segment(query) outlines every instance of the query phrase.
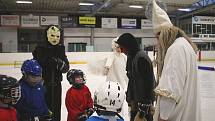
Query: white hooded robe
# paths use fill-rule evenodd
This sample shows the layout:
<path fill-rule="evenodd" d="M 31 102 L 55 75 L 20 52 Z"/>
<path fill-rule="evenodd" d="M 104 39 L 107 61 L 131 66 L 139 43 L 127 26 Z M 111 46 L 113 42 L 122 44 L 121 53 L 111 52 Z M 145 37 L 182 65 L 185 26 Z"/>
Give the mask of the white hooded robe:
<path fill-rule="evenodd" d="M 156 87 L 155 92 L 159 95 L 156 109 L 154 117 L 154 121 L 158 121 L 159 116 L 163 119 L 170 121 L 201 121 L 200 104 L 199 82 L 197 79 L 197 59 L 196 54 L 192 47 L 186 39 L 182 37 L 180 37 L 175 40 L 175 41 L 168 49 L 165 57 L 164 64 L 160 80 L 159 81 L 159 85 Z"/>

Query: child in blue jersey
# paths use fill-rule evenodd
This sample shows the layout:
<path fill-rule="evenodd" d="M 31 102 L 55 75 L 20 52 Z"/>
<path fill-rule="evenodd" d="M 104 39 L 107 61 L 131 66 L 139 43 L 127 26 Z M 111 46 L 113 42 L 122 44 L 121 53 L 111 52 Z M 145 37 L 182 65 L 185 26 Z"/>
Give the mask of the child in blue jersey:
<path fill-rule="evenodd" d="M 87 121 L 124 121 L 124 119 L 117 113 L 121 112 L 122 107 L 125 97 L 125 93 L 123 89 L 118 82 L 108 81 L 106 81 L 103 85 L 99 87 L 97 91 L 95 91 L 94 96 L 94 100 L 95 112 L 91 115 Z"/>
<path fill-rule="evenodd" d="M 42 69 L 36 60 L 30 59 L 32 60 L 28 60 L 24 61 L 23 66 L 22 64 L 21 70 L 23 75 L 19 82 L 21 87 L 21 97 L 17 104 L 15 106 L 17 110 L 18 116 L 18 121 L 49 121 L 51 118 L 51 112 L 49 111 L 45 101 L 44 94 L 44 89 L 42 83 Z"/>

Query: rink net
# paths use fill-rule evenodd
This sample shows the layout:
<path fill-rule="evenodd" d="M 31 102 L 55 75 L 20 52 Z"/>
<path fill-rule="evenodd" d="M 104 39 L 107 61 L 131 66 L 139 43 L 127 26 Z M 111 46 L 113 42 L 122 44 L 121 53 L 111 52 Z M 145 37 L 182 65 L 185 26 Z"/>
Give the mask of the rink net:
<path fill-rule="evenodd" d="M 21 68 L 21 67 L 23 63 L 23 61 L 14 61 L 14 68 Z"/>

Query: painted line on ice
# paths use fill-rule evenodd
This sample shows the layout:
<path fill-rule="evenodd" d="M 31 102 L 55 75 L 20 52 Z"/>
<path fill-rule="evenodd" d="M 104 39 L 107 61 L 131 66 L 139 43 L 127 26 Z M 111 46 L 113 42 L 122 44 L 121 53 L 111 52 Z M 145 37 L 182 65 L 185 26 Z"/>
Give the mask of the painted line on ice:
<path fill-rule="evenodd" d="M 202 70 L 215 71 L 215 68 L 214 67 L 204 66 L 198 66 L 198 69 L 201 70 Z"/>
<path fill-rule="evenodd" d="M 0 66 L 21 66 L 22 64 L 22 62 L 18 62 L 20 63 L 0 63 Z M 73 61 L 69 62 L 69 64 L 87 64 L 89 62 L 85 61 Z"/>

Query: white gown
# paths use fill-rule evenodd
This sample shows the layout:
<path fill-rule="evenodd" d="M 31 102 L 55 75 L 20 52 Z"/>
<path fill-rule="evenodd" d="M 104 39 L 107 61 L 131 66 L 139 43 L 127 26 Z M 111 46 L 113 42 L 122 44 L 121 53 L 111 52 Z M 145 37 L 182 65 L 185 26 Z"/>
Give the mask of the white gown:
<path fill-rule="evenodd" d="M 124 90 L 127 90 L 128 79 L 126 73 L 126 64 L 127 58 L 125 54 L 116 52 L 112 52 L 114 53 L 112 54 L 108 57 L 106 62 L 105 67 L 109 68 L 109 70 L 107 74 L 107 78 L 106 80 L 119 82 L 121 86 L 122 86 Z"/>
<path fill-rule="evenodd" d="M 105 66 L 105 67 L 109 68 L 109 71 L 108 71 L 106 80 L 114 81 L 119 82 L 119 83 L 125 91 L 127 90 L 128 80 L 126 73 L 126 64 L 127 58 L 125 54 L 116 52 L 113 52 L 107 59 Z M 126 101 L 124 101 L 121 113 L 119 114 L 121 115 L 125 118 L 123 119 L 129 119 L 129 116 L 128 105 Z"/>
<path fill-rule="evenodd" d="M 164 118 L 168 120 L 169 121 L 201 121 L 200 103 L 199 82 L 197 79 L 197 58 L 195 53 L 192 47 L 191 46 L 185 38 L 181 37 L 177 39 L 176 39 L 174 43 L 168 48 L 164 62 L 164 65 L 161 77 L 159 81 L 159 84 L 155 91 L 159 96 L 154 117 L 154 121 L 158 121 L 158 117 Z"/>

